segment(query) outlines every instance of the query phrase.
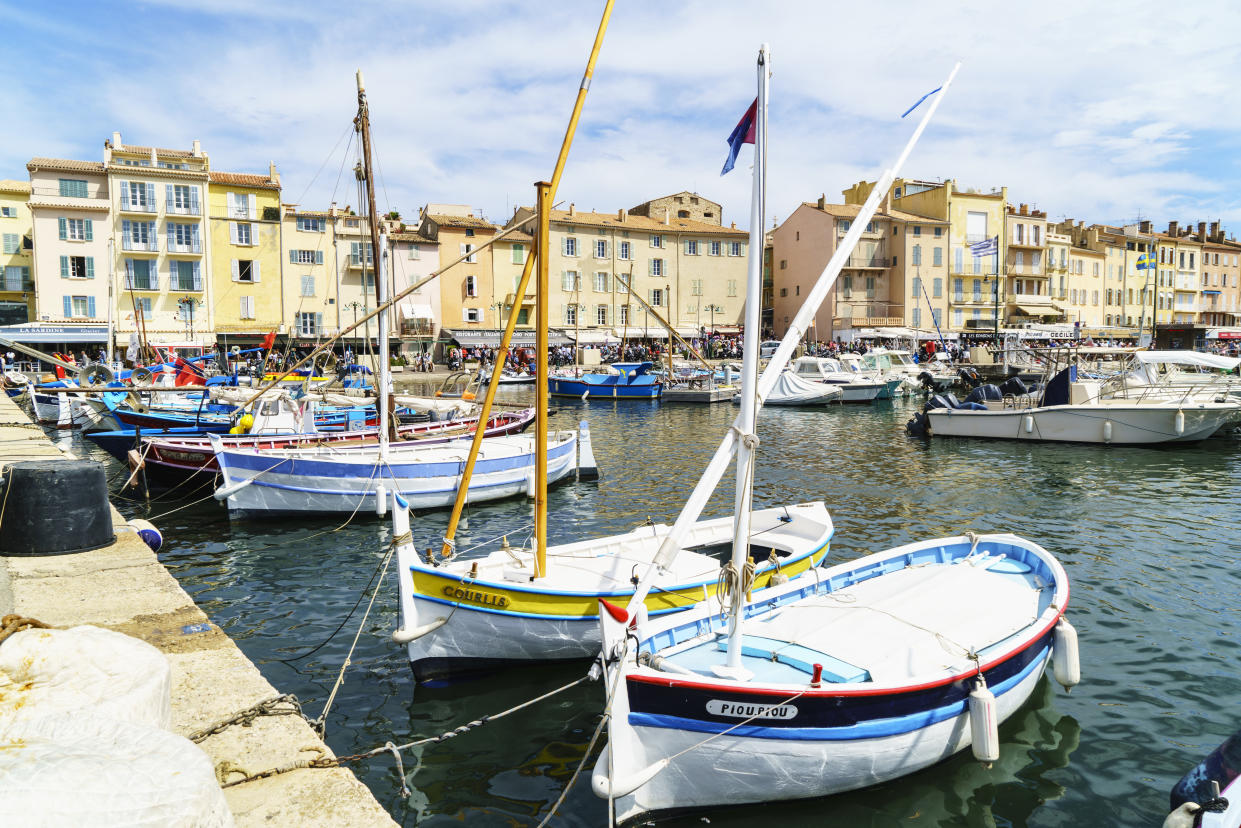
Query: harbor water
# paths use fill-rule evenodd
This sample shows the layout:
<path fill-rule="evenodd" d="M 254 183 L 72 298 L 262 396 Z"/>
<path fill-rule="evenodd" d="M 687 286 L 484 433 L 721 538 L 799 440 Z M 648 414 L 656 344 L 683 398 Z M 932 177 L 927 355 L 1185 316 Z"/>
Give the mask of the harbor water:
<path fill-rule="evenodd" d="M 1172 783 L 1241 725 L 1241 486 L 1241 439 L 1219 436 L 1198 444 L 1153 449 L 910 438 L 903 432 L 913 401 L 822 409 L 766 409 L 761 414 L 757 506 L 824 499 L 836 524 L 829 564 L 920 539 L 978 531 L 1012 532 L 1030 538 L 1060 557 L 1072 582 L 1068 615 L 1081 636 L 1083 683 L 1068 695 L 1047 676 L 1029 703 L 1001 728 L 1001 759 L 985 770 L 966 752 L 927 770 L 879 787 L 819 800 L 720 809 L 668 818 L 669 825 L 957 826 L 1135 826 L 1161 823 Z M 363 596 L 387 549 L 390 525 L 375 518 L 235 522 L 211 499 L 189 506 L 211 490 L 157 493 L 151 506 L 117 500 L 123 512 L 153 519 L 167 539 L 159 557 L 212 620 L 221 626 L 281 691 L 296 694 L 313 717 L 323 708 L 367 606 Z M 587 682 L 530 709 L 406 754 L 407 800 L 390 754 L 352 765 L 398 822 L 407 825 L 537 825 L 561 794 L 583 755 L 602 708 L 602 686 Z M 596 483 L 562 483 L 549 496 L 551 542 L 566 542 L 672 520 L 736 412 L 735 407 L 572 401 L 555 401 L 554 428 L 589 420 L 602 478 Z M 387 638 L 397 624 L 394 568 L 388 569 L 327 722 L 326 741 L 340 756 L 442 733 L 572 681 L 588 669 L 584 664 L 532 666 L 442 688 L 416 688 L 403 650 Z M 514 543 L 531 533 L 531 501 L 515 500 L 471 507 L 457 547 L 464 552 L 506 534 Z M 552 821 L 553 826 L 606 825 L 606 807 L 581 776 Z M 447 512 L 417 515 L 412 530 L 418 548 L 440 545 Z M 731 512 L 732 482 L 725 481 L 707 511 L 715 515 Z M 523 402 L 519 392 L 503 395 L 506 403 Z M 120 465 L 107 458 L 115 477 L 124 478 Z M 87 442 L 79 450 L 106 459 Z"/>

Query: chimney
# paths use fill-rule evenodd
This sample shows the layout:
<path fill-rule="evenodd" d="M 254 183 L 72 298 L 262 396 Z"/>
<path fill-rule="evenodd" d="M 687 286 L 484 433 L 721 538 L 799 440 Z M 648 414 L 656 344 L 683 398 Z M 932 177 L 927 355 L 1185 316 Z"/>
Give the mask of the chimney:
<path fill-rule="evenodd" d="M 730 229 L 736 229 L 736 225 L 734 220 L 733 222 L 730 222 Z"/>
<path fill-rule="evenodd" d="M 269 181 L 276 184 L 280 184 L 280 178 L 275 165 L 274 161 L 269 161 Z"/>
<path fill-rule="evenodd" d="M 664 206 L 664 225 L 670 225 L 670 208 Z"/>
<path fill-rule="evenodd" d="M 570 203 L 568 213 L 569 216 L 575 216 L 575 203 Z"/>
<path fill-rule="evenodd" d="M 1028 204 L 1019 204 L 1019 214 L 1022 216 L 1028 216 Z"/>
<path fill-rule="evenodd" d="M 1206 222 L 1200 221 L 1197 226 L 1198 232 L 1198 236 L 1200 241 L 1207 241 L 1206 226 L 1207 228 Z"/>
<path fill-rule="evenodd" d="M 155 147 L 150 148 L 150 166 L 154 167 L 158 166 L 157 155 Z"/>
<path fill-rule="evenodd" d="M 193 139 L 192 144 L 192 157 L 198 158 L 202 156 L 201 144 L 199 139 Z"/>
<path fill-rule="evenodd" d="M 332 201 L 330 205 L 329 212 L 329 216 L 334 218 L 337 214 L 337 205 L 335 201 Z"/>
<path fill-rule="evenodd" d="M 1179 227 L 1179 223 L 1175 221 L 1169 221 L 1167 235 L 1174 237 L 1178 236 Z"/>
<path fill-rule="evenodd" d="M 121 140 L 121 134 L 117 131 L 113 131 L 112 136 L 111 145 L 114 150 L 120 150 L 123 146 Z"/>
<path fill-rule="evenodd" d="M 1152 224 L 1150 220 L 1141 220 L 1139 223 L 1139 232 L 1143 234 L 1148 234 L 1152 233 Z"/>
<path fill-rule="evenodd" d="M 617 218 L 618 221 L 623 222 L 625 221 L 626 211 L 622 208 L 623 209 L 618 209 Z"/>
<path fill-rule="evenodd" d="M 825 210 L 826 204 L 825 194 L 821 194 L 817 201 L 817 207 L 821 210 Z"/>
<path fill-rule="evenodd" d="M 1220 235 L 1219 229 L 1220 227 L 1220 222 L 1217 221 L 1210 224 L 1210 234 L 1213 238 Z"/>

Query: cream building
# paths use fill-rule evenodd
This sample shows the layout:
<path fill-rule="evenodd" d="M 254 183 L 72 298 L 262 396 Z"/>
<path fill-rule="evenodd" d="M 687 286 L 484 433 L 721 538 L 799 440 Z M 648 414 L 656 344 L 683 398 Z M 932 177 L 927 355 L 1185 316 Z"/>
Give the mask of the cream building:
<path fill-rule="evenodd" d="M 453 338 L 462 346 L 486 345 L 491 346 L 498 344 L 501 315 L 494 290 L 493 257 L 498 252 L 482 245 L 496 234 L 497 226 L 475 214 L 469 205 L 431 203 L 423 207 L 416 233 L 437 248 L 439 258 L 434 267 L 442 272 L 432 284 L 438 288 L 440 305 L 439 328 L 441 342 Z M 463 261 L 453 264 L 464 255 Z"/>
<path fill-rule="evenodd" d="M 1229 327 L 1237 325 L 1241 318 L 1241 308 L 1238 303 L 1241 298 L 1241 245 L 1233 239 L 1226 238 L 1218 222 L 1198 222 L 1195 238 L 1202 243 L 1202 295 L 1203 309 L 1198 323 L 1210 327 Z"/>
<path fill-rule="evenodd" d="M 109 249 L 111 212 L 108 175 L 102 163 L 66 159 L 34 158 L 26 165 L 30 175 L 30 201 L 33 275 L 36 303 L 36 321 L 54 326 L 64 338 L 46 340 L 50 343 L 88 345 L 95 349 L 106 342 L 106 324 L 109 293 L 110 258 Z"/>
<path fill-rule="evenodd" d="M 0 239 L 4 245 L 0 249 L 0 325 L 23 324 L 35 319 L 35 296 L 33 276 L 33 248 L 31 211 L 29 205 L 31 186 L 27 181 L 0 180 Z"/>
<path fill-rule="evenodd" d="M 123 351 L 133 334 L 140 331 L 148 344 L 159 347 L 174 347 L 197 353 L 215 346 L 213 302 L 209 286 L 210 252 L 205 211 L 209 160 L 196 140 L 189 151 L 124 144 L 116 131 L 103 147 L 111 212 L 108 231 L 114 240 L 112 267 L 116 274 L 116 341 Z"/>
<path fill-rule="evenodd" d="M 432 351 L 439 332 L 437 321 L 443 317 L 438 277 L 413 291 L 396 306 L 395 320 L 402 350 L 408 355 Z M 388 236 L 391 253 L 389 273 L 391 296 L 395 296 L 431 276 L 439 266 L 439 244 L 423 237 L 402 223 L 392 222 Z"/>
<path fill-rule="evenodd" d="M 1005 319 L 1011 325 L 1054 322 L 1062 320 L 1062 312 L 1052 304 L 1050 279 L 1047 268 L 1047 213 L 1021 205 L 1005 207 L 1007 254 L 1005 258 L 1005 291 L 1008 299 L 1005 309 Z"/>
<path fill-rule="evenodd" d="M 283 332 L 288 342 L 303 339 L 310 342 L 340 327 L 337 304 L 338 260 L 334 241 L 335 207 L 328 211 L 300 210 L 297 205 L 282 204 L 280 228 L 281 251 L 280 258 L 282 272 L 281 285 L 283 312 Z"/>
<path fill-rule="evenodd" d="M 281 329 L 285 321 L 282 276 L 283 265 L 280 211 L 280 178 L 272 163 L 266 176 L 214 171 L 209 172 L 210 297 L 215 333 L 221 344 L 232 345 L 239 336 L 246 336 L 254 344 L 253 339 Z M 199 283 L 189 281 L 194 271 L 183 261 L 174 263 L 172 290 L 183 290 Z M 192 294 L 180 300 L 184 311 L 192 310 Z M 168 238 L 171 246 L 174 238 L 170 232 Z"/>
<path fill-rule="evenodd" d="M 669 336 L 657 316 L 663 316 L 682 337 L 690 338 L 705 329 L 736 333 L 740 328 L 744 303 L 748 238 L 747 231 L 689 218 L 674 218 L 668 209 L 657 219 L 621 210 L 613 213 L 579 212 L 572 203 L 567 211 L 553 210 L 550 219 L 551 322 L 586 345 L 630 339 L 665 339 Z M 531 207 L 517 209 L 509 225 L 531 216 Z M 655 316 L 630 291 L 654 309 Z"/>

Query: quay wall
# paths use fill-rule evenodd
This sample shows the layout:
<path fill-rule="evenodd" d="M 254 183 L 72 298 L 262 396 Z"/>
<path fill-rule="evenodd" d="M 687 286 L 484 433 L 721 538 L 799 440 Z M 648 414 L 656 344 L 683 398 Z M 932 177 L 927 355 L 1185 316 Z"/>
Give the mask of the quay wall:
<path fill-rule="evenodd" d="M 0 614 L 18 613 L 60 628 L 89 624 L 118 631 L 150 643 L 166 655 L 172 667 L 172 730 L 185 737 L 279 693 L 220 628 L 210 621 L 113 506 L 112 517 L 118 540 L 100 550 L 49 557 L 0 557 Z M 395 826 L 393 820 L 365 786 L 347 768 L 300 769 L 224 789 L 237 826 Z M 199 743 L 217 768 L 255 773 L 300 760 L 334 756 L 332 752 L 300 716 L 258 716 L 249 727 L 235 725 Z M 11 462 L 68 456 L 6 394 L 0 394 L 0 473 Z"/>

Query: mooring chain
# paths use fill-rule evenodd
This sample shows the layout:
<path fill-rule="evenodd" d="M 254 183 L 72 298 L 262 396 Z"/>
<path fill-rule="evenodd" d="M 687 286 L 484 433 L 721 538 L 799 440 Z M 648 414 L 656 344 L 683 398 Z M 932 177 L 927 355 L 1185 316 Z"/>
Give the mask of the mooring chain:
<path fill-rule="evenodd" d="M 234 725 L 250 727 L 256 718 L 263 716 L 273 716 L 296 715 L 305 719 L 300 702 L 294 694 L 283 694 L 263 701 L 237 713 L 230 717 L 189 735 L 188 738 L 195 743 L 200 743 L 209 737 L 220 733 Z M 290 705 L 285 708 L 279 708 L 283 704 Z"/>

